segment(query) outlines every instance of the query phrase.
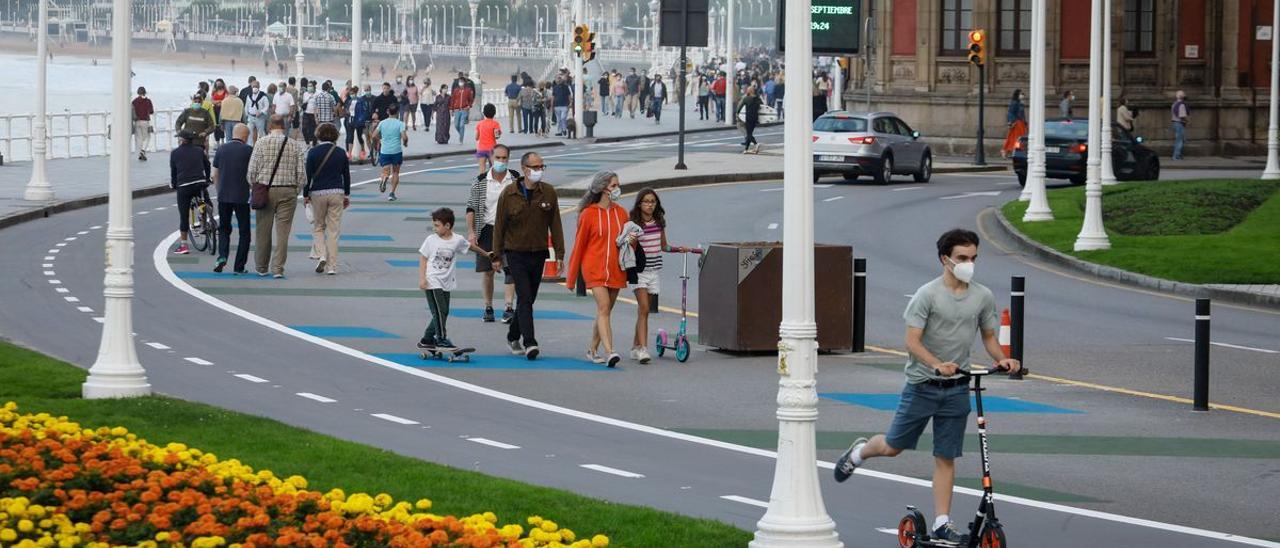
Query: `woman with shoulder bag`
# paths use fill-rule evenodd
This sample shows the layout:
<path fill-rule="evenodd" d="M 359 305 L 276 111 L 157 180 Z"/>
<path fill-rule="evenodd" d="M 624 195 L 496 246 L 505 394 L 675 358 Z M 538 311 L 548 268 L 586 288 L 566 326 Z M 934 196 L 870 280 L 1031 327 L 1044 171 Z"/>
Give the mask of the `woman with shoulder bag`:
<path fill-rule="evenodd" d="M 313 241 L 320 254 L 315 272 L 335 275 L 338 262 L 338 243 L 343 211 L 350 205 L 349 199 L 351 182 L 349 162 L 346 153 L 336 144 L 339 134 L 337 127 L 329 123 L 323 123 L 316 129 L 316 137 L 320 143 L 307 153 L 305 167 L 307 182 L 303 189 L 304 205 L 313 211 Z"/>

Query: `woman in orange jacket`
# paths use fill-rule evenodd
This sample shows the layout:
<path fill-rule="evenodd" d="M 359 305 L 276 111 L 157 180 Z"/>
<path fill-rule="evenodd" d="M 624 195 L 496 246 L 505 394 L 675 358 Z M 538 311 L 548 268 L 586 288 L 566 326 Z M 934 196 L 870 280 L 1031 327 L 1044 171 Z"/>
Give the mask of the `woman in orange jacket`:
<path fill-rule="evenodd" d="M 586 358 L 594 363 L 607 363 L 607 367 L 615 367 L 622 357 L 614 351 L 610 316 L 619 293 L 627 284 L 626 275 L 620 265 L 617 240 L 629 218 L 627 210 L 616 202 L 621 196 L 620 184 L 617 174 L 610 171 L 601 171 L 594 176 L 588 192 L 579 204 L 576 235 L 566 276 L 569 288 L 573 289 L 580 274 L 587 289 L 591 289 L 597 308 L 590 344 L 586 352 Z M 597 348 L 603 342 L 606 359 L 597 354 Z M 634 245 L 635 240 L 633 236 L 627 240 L 627 245 Z"/>

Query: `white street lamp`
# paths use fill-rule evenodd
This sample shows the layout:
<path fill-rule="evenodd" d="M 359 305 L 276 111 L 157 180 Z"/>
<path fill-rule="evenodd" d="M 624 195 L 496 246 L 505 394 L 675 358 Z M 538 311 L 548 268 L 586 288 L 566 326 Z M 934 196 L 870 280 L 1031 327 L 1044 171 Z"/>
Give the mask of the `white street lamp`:
<path fill-rule="evenodd" d="M 52 201 L 55 195 L 47 176 L 46 167 L 47 145 L 47 75 L 48 49 L 48 0 L 38 0 L 37 58 L 36 93 L 36 115 L 32 130 L 32 142 L 33 166 L 32 175 L 24 192 L 24 199 L 30 201 Z"/>
<path fill-rule="evenodd" d="M 585 77 L 583 72 L 584 62 L 580 55 L 573 55 L 573 112 L 571 116 L 580 123 L 583 122 Z M 575 0 L 572 9 L 572 21 L 574 26 L 581 24 L 585 21 L 585 0 Z M 568 42 L 572 45 L 572 34 L 567 28 L 565 32 Z M 575 134 L 580 138 L 585 138 L 585 132 L 579 131 Z"/>
<path fill-rule="evenodd" d="M 1262 175 L 1263 180 L 1273 180 L 1280 179 L 1280 37 L 1276 36 L 1275 29 L 1280 29 L 1280 0 L 1276 0 L 1273 10 L 1271 71 L 1269 121 L 1267 146 L 1268 150 L 1268 157 L 1266 167 Z"/>
<path fill-rule="evenodd" d="M 651 71 L 651 76 L 660 74 L 661 70 L 659 55 L 659 34 L 658 30 L 660 25 L 660 11 L 661 3 L 657 0 L 652 0 L 649 2 L 650 14 L 650 22 L 649 29 L 650 35 Z"/>
<path fill-rule="evenodd" d="M 362 0 L 352 0 L 351 5 L 351 69 L 351 77 L 352 85 L 357 87 L 357 89 L 362 89 L 361 84 L 362 68 L 362 28 L 359 23 L 362 17 Z"/>
<path fill-rule="evenodd" d="M 303 37 L 302 32 L 303 10 L 303 0 L 295 0 L 295 15 L 294 19 L 296 24 L 297 38 L 297 51 L 295 55 L 295 75 L 300 83 L 303 73 L 303 67 L 305 56 L 302 50 L 302 45 Z"/>
<path fill-rule="evenodd" d="M 1095 1 L 1092 6 L 1090 73 L 1089 90 L 1088 157 L 1086 167 L 1086 206 L 1084 222 L 1074 245 L 1075 251 L 1110 249 L 1110 243 L 1103 226 L 1102 213 L 1101 157 L 1100 153 L 1102 93 L 1101 92 L 1102 77 L 1103 23 L 1103 2 Z"/>
<path fill-rule="evenodd" d="M 479 0 L 468 0 L 470 12 L 470 22 L 471 30 L 469 60 L 470 60 L 470 71 L 469 76 L 472 81 L 476 83 L 477 91 L 481 90 L 480 83 L 480 78 L 477 67 L 477 58 L 478 54 L 477 47 L 477 37 L 476 33 L 477 29 L 476 20 Z M 477 103 L 481 102 L 477 96 Z"/>
<path fill-rule="evenodd" d="M 811 125 L 807 123 L 784 124 L 784 193 L 783 272 L 782 320 L 779 326 L 777 416 L 779 423 L 777 458 L 768 509 L 758 523 L 754 538 L 749 545 L 754 548 L 795 547 L 811 548 L 842 547 L 833 521 L 826 512 L 819 485 L 816 458 L 815 425 L 818 417 L 816 380 L 817 358 L 814 281 L 814 241 Z M 787 2 L 785 63 L 791 73 L 806 75 L 812 72 L 811 0 L 791 0 Z M 812 78 L 800 77 L 794 79 L 785 98 L 786 108 L 798 120 L 808 120 L 812 113 Z"/>
<path fill-rule="evenodd" d="M 112 41 L 113 76 L 112 87 L 112 135 L 109 178 L 108 227 L 106 234 L 106 263 L 104 281 L 104 323 L 98 355 L 82 388 L 82 396 L 87 399 L 122 398 L 148 395 L 152 392 L 145 372 L 138 360 L 132 334 L 132 315 L 134 242 L 132 223 L 132 200 L 129 177 L 131 116 L 130 97 L 131 72 L 128 33 L 117 33 Z M 112 18 L 116 29 L 127 28 L 130 12 L 130 0 L 114 0 Z"/>
<path fill-rule="evenodd" d="M 1032 7 L 1031 54 L 1031 80 L 1029 88 L 1030 108 L 1028 142 L 1028 169 L 1023 194 L 1020 199 L 1030 201 L 1023 218 L 1023 222 L 1044 221 L 1051 221 L 1054 217 L 1048 205 L 1046 191 L 1045 162 L 1045 76 L 1046 42 L 1045 38 L 1046 20 L 1046 0 L 1033 0 Z"/>
<path fill-rule="evenodd" d="M 736 78 L 737 72 L 736 64 L 735 33 L 734 28 L 736 24 L 735 19 L 735 0 L 727 0 L 727 21 L 726 25 L 727 51 L 726 56 L 728 67 L 725 103 L 726 112 L 731 113 L 735 112 L 735 97 L 737 93 L 737 82 Z M 731 127 L 736 125 L 736 115 L 726 115 L 724 121 L 726 125 Z M 811 71 L 797 74 L 803 79 L 810 78 Z M 798 73 L 787 71 L 792 74 Z M 811 13 L 809 19 L 811 20 Z"/>
<path fill-rule="evenodd" d="M 1112 0 L 1104 0 L 1103 30 L 1102 34 L 1104 55 L 1101 69 L 1103 73 L 1102 82 L 1102 89 L 1101 158 L 1101 184 L 1106 185 L 1116 185 L 1117 181 L 1112 164 L 1112 124 L 1111 67 L 1112 49 L 1111 44 Z"/>

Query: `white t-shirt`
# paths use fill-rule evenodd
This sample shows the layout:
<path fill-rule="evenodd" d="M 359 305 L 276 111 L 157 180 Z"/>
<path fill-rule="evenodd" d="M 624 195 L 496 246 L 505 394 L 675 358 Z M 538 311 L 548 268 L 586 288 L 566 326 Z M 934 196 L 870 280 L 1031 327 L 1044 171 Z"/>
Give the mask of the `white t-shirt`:
<path fill-rule="evenodd" d="M 305 106 L 304 112 L 308 114 L 316 114 L 316 109 L 315 102 L 311 99 L 313 99 L 316 93 L 308 91 L 304 93 L 303 98 L 303 102 Z"/>
<path fill-rule="evenodd" d="M 418 252 L 427 259 L 427 274 L 428 286 L 433 289 L 442 289 L 446 291 L 452 291 L 456 289 L 455 257 L 460 256 L 468 250 L 469 246 L 468 240 L 455 233 L 451 235 L 451 239 L 445 240 L 433 232 L 424 241 Z"/>
<path fill-rule="evenodd" d="M 290 114 L 291 108 L 294 104 L 293 96 L 285 91 L 281 91 L 276 94 L 273 105 L 274 107 L 275 114 L 286 116 Z"/>
<path fill-rule="evenodd" d="M 514 179 L 509 172 L 501 182 L 494 180 L 492 170 L 488 170 L 486 177 L 485 213 L 483 221 L 485 225 L 494 225 L 496 221 L 496 215 L 497 203 L 502 192 Z"/>

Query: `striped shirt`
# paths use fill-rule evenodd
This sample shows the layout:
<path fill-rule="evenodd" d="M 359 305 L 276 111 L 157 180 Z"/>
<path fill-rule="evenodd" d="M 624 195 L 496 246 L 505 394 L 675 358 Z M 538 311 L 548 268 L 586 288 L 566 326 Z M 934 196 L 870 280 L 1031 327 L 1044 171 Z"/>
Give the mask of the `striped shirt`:
<path fill-rule="evenodd" d="M 655 220 L 644 224 L 643 231 L 643 235 L 639 237 L 638 241 L 644 250 L 646 257 L 646 262 L 645 271 L 656 271 L 661 269 L 663 265 L 661 242 L 663 229 Z"/>

